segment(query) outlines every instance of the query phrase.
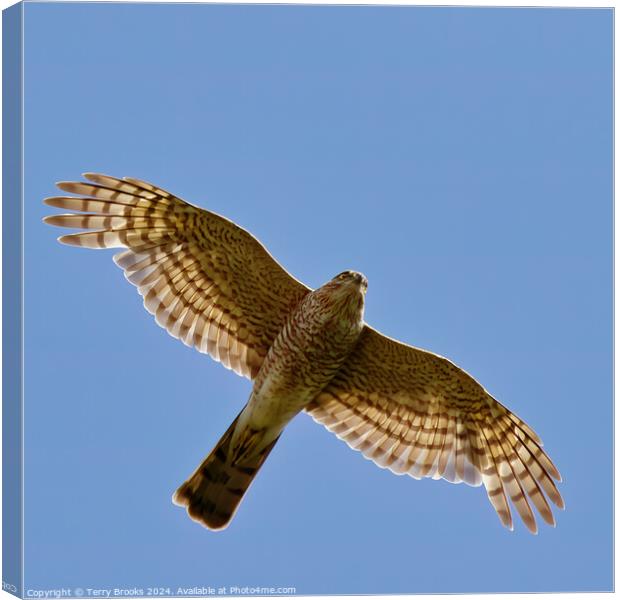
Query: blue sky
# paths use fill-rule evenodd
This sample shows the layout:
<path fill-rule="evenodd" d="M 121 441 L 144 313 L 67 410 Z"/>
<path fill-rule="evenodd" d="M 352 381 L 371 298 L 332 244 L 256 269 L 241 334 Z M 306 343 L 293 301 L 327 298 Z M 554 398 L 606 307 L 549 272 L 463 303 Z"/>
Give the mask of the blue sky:
<path fill-rule="evenodd" d="M 609 590 L 612 586 L 612 11 L 604 10 L 80 4 L 28 4 L 25 10 L 25 117 L 26 587 L 295 586 L 299 594 Z M 40 223 L 51 211 L 40 199 L 55 194 L 54 181 L 75 179 L 86 170 L 148 179 L 188 200 L 226 216 L 252 231 L 295 276 L 316 287 L 348 267 L 368 276 L 366 320 L 384 333 L 452 358 L 536 430 L 566 480 L 560 487 L 568 509 L 557 514 L 558 526 L 531 537 L 519 522 L 513 534 L 502 528 L 482 489 L 395 476 L 374 466 L 303 414 L 296 418 L 274 450 L 228 530 L 216 534 L 201 528 L 170 502 L 171 494 L 208 452 L 247 400 L 251 384 L 169 337 L 142 308 L 140 298 L 111 260 L 113 251 L 94 252 L 57 245 L 58 231 Z"/>

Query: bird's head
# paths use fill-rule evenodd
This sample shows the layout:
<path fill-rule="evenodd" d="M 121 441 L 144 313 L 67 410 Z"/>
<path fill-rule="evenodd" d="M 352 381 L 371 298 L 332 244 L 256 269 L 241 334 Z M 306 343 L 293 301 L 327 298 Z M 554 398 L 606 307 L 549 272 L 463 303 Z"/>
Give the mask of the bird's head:
<path fill-rule="evenodd" d="M 335 285 L 337 287 L 344 287 L 358 291 L 365 295 L 368 285 L 368 279 L 361 273 L 356 271 L 348 270 L 337 275 L 331 280 Z"/>
<path fill-rule="evenodd" d="M 349 316 L 353 320 L 361 320 L 363 315 L 364 301 L 368 283 L 366 277 L 359 272 L 347 270 L 339 274 L 326 283 L 321 289 L 322 291 L 321 295 L 329 305 L 336 307 L 338 311 Z"/>

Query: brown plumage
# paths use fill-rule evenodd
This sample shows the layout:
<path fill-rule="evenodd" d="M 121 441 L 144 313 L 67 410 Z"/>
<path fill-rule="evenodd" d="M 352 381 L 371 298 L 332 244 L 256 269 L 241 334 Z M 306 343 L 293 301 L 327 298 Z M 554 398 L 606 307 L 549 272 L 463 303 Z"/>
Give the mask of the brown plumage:
<path fill-rule="evenodd" d="M 91 248 L 125 247 L 114 259 L 143 297 L 146 308 L 173 337 L 207 354 L 254 383 L 248 403 L 206 459 L 174 495 L 175 503 L 186 506 L 190 516 L 210 529 L 226 528 L 240 501 L 288 422 L 302 409 L 376 464 L 397 473 L 485 486 L 490 501 L 503 524 L 512 529 L 511 502 L 530 531 L 537 532 L 532 505 L 547 523 L 555 525 L 548 499 L 559 508 L 565 506 L 554 482 L 561 478 L 533 430 L 489 394 L 476 380 L 446 359 L 381 335 L 362 321 L 366 280 L 360 273 L 344 272 L 314 292 L 288 274 L 253 236 L 225 218 L 192 205 L 155 186 L 139 180 L 86 173 L 89 182 L 61 182 L 59 188 L 77 196 L 58 196 L 44 200 L 48 205 L 76 212 L 48 217 L 44 220 L 51 225 L 93 230 L 62 236 L 61 243 Z"/>
<path fill-rule="evenodd" d="M 215 447 L 187 481 L 178 488 L 173 497 L 173 502 L 178 505 L 187 507 L 187 512 L 192 519 L 214 530 L 223 529 L 228 525 L 255 476 L 277 441 L 278 437 L 260 451 L 241 461 L 231 461 L 230 457 L 232 434 L 237 425 L 236 418 Z"/>

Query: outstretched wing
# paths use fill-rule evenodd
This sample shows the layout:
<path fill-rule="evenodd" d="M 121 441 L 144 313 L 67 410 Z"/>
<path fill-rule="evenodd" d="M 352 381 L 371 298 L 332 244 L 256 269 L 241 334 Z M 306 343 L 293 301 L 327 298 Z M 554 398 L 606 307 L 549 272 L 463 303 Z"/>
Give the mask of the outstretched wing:
<path fill-rule="evenodd" d="M 58 188 L 81 197 L 60 196 L 44 199 L 49 206 L 80 212 L 46 217 L 44 221 L 50 225 L 95 230 L 61 236 L 58 241 L 66 244 L 91 248 L 127 247 L 113 258 L 124 271 L 126 278 L 137 287 L 144 300 L 144 306 L 170 334 L 248 378 L 254 378 L 273 341 L 284 324 L 287 316 L 309 289 L 286 272 L 251 234 L 221 216 L 194 206 L 151 184 L 132 178 L 119 179 L 104 175 L 88 173 L 84 175 L 90 182 L 60 182 Z"/>
<path fill-rule="evenodd" d="M 484 484 L 490 501 L 505 526 L 512 529 L 512 517 L 507 500 L 508 496 L 530 531 L 537 532 L 536 523 L 528 498 L 548 524 L 556 525 L 545 494 L 561 509 L 565 506 L 553 480 L 561 480 L 559 472 L 542 448 L 542 442 L 531 428 L 492 397 L 472 377 L 445 358 L 401 343 L 365 326 L 358 344 L 344 366 L 321 394 L 307 409 L 313 418 L 381 467 L 417 478 L 425 477 L 442 478 L 454 483 L 463 482 L 473 486 Z"/>

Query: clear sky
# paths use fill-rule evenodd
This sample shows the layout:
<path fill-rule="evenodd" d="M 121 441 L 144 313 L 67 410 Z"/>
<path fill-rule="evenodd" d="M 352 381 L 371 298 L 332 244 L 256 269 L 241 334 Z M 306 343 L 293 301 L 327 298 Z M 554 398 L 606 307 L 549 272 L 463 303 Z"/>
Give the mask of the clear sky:
<path fill-rule="evenodd" d="M 25 121 L 26 587 L 296 586 L 298 593 L 367 593 L 609 590 L 612 585 L 612 10 L 77 4 L 26 4 Z M 557 513 L 558 526 L 531 536 L 519 522 L 513 534 L 502 528 L 482 488 L 396 476 L 373 465 L 303 414 L 296 418 L 274 450 L 228 530 L 215 533 L 201 528 L 170 502 L 171 494 L 209 451 L 247 400 L 251 383 L 168 336 L 141 307 L 141 299 L 112 261 L 113 251 L 90 251 L 57 245 L 58 230 L 43 225 L 43 197 L 56 194 L 54 181 L 77 178 L 85 170 L 148 179 L 192 202 L 221 213 L 252 231 L 295 276 L 316 287 L 348 267 L 369 277 L 366 320 L 384 333 L 452 358 L 536 430 L 566 480 L 560 487 L 568 509 Z"/>

